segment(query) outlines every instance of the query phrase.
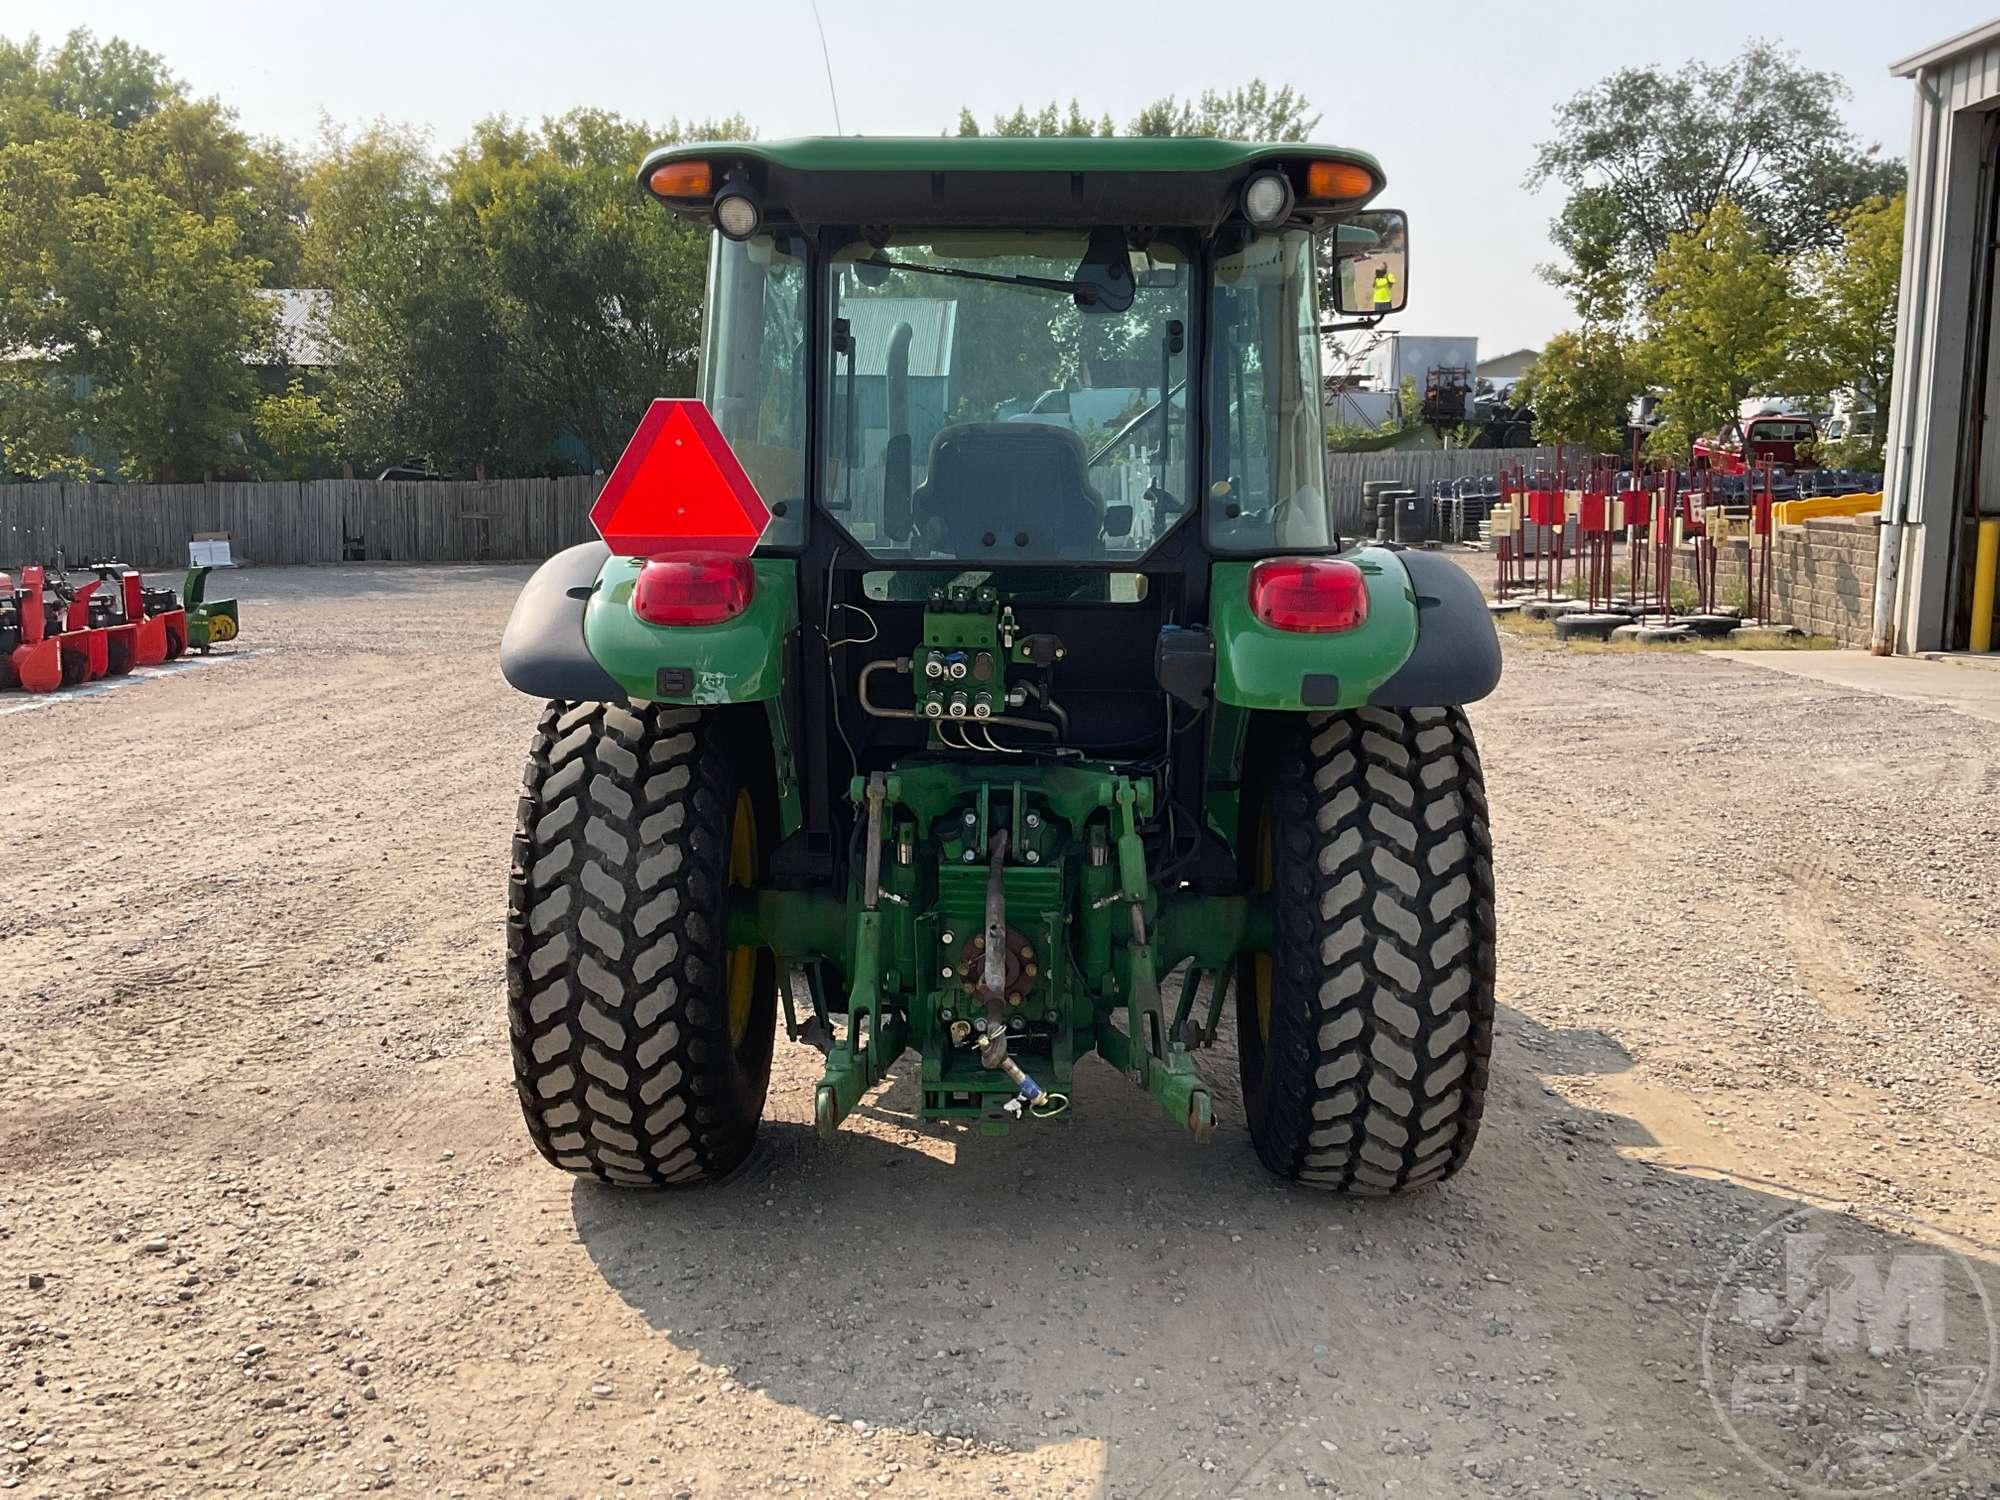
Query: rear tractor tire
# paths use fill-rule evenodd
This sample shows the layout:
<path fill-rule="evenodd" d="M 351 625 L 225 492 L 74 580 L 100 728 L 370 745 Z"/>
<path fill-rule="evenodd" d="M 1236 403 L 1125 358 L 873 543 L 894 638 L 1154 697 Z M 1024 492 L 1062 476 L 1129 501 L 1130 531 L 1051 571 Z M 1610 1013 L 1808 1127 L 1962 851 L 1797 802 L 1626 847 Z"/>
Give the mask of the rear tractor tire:
<path fill-rule="evenodd" d="M 1462 709 L 1369 709 L 1309 718 L 1245 803 L 1243 843 L 1254 885 L 1273 902 L 1272 952 L 1239 958 L 1236 989 L 1242 1084 L 1250 1134 L 1260 1159 L 1281 1177 L 1348 1194 L 1388 1194 L 1440 1181 L 1462 1167 L 1474 1144 L 1483 1108 L 1492 1031 L 1495 946 L 1490 838 L 1481 764 Z"/>
<path fill-rule="evenodd" d="M 621 1184 L 685 1186 L 716 1181 L 735 1169 L 750 1151 L 767 1091 L 775 1037 L 777 992 L 775 958 L 763 948 L 724 949 L 729 889 L 756 886 L 773 832 L 760 791 L 743 772 L 755 759 L 730 743 L 722 718 L 687 708 L 555 703 L 542 714 L 525 769 L 509 883 L 507 983 L 515 1084 L 530 1133 L 544 1158 L 569 1171 Z"/>

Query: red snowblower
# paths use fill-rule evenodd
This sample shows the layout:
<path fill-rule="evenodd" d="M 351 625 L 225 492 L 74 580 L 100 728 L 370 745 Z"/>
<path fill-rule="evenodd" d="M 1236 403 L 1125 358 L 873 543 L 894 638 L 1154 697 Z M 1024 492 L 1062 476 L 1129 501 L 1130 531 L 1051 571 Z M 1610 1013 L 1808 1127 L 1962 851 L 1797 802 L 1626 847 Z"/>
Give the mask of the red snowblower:
<path fill-rule="evenodd" d="M 75 586 L 39 564 L 23 568 L 18 586 L 10 575 L 0 572 L 0 688 L 44 693 L 178 658 L 189 646 L 188 611 L 172 589 L 147 589 L 140 572 L 115 562 L 98 562 L 87 569 L 96 576 Z"/>

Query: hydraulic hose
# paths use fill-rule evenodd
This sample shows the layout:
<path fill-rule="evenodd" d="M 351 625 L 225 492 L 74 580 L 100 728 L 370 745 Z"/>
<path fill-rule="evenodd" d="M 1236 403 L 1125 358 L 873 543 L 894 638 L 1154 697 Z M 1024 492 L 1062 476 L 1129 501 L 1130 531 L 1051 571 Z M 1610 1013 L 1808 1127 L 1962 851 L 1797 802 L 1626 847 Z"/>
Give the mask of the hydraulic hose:
<path fill-rule="evenodd" d="M 910 664 L 907 658 L 897 659 L 880 659 L 866 664 L 860 671 L 857 682 L 857 697 L 863 711 L 876 718 L 912 721 L 924 723 L 958 721 L 935 721 L 924 718 L 913 709 L 886 708 L 877 704 L 869 696 L 869 679 L 878 671 L 892 669 L 902 673 L 910 672 Z M 1056 726 L 1045 722 L 1002 714 L 997 714 L 971 722 L 1027 729 L 1054 736 L 1060 733 Z"/>

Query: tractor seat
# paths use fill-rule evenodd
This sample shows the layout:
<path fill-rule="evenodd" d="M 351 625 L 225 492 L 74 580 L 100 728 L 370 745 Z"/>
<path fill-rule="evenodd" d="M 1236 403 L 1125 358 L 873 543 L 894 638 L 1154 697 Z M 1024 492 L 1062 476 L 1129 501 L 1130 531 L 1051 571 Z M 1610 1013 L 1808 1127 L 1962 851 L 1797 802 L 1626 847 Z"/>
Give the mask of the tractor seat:
<path fill-rule="evenodd" d="M 935 555 L 971 560 L 1008 553 L 1046 559 L 1101 556 L 1102 499 L 1088 482 L 1085 447 L 1080 437 L 1068 428 L 1036 423 L 986 422 L 955 425 L 939 431 L 931 444 L 927 479 L 911 495 L 918 545 Z"/>

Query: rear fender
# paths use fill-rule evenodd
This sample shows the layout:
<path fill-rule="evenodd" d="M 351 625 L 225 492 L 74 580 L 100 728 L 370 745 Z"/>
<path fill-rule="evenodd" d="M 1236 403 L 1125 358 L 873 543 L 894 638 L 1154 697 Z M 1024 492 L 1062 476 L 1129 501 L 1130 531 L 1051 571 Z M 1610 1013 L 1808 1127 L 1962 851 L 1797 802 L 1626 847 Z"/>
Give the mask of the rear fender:
<path fill-rule="evenodd" d="M 1275 755 L 1295 741 L 1299 711 L 1372 706 L 1401 708 L 1454 706 L 1474 702 L 1491 692 L 1500 674 L 1499 645 L 1491 614 L 1477 585 L 1447 558 L 1426 552 L 1375 553 L 1388 561 L 1370 576 L 1370 625 L 1386 612 L 1398 634 L 1373 643 L 1370 651 L 1343 656 L 1336 645 L 1342 637 L 1269 632 L 1304 652 L 1283 653 L 1262 636 L 1247 635 L 1237 616 L 1247 617 L 1247 566 L 1230 565 L 1230 581 L 1217 566 L 1212 609 L 1218 640 L 1217 707 L 1211 718 L 1205 812 L 1210 828 L 1226 843 L 1239 843 L 1243 797 L 1257 798 L 1268 782 Z M 1344 672 L 1335 704 L 1303 701 L 1306 672 Z"/>
<path fill-rule="evenodd" d="M 705 705 L 771 701 L 781 696 L 786 648 L 798 628 L 796 563 L 782 558 L 754 558 L 755 581 L 749 608 L 733 619 L 711 626 L 657 626 L 640 619 L 631 609 L 632 590 L 645 559 L 614 556 L 606 561 L 584 608 L 583 637 L 589 654 L 629 700 Z"/>
<path fill-rule="evenodd" d="M 1249 563 L 1218 563 L 1212 571 L 1211 612 L 1217 642 L 1216 699 L 1241 709 L 1283 712 L 1464 705 L 1491 693 L 1500 675 L 1500 647 L 1491 614 L 1475 581 L 1446 557 L 1430 552 L 1364 548 L 1347 555 L 1362 568 L 1368 586 L 1369 618 L 1360 628 L 1334 635 L 1280 631 L 1255 619 L 1248 602 Z"/>
<path fill-rule="evenodd" d="M 1378 548 L 1364 548 L 1344 555 L 1362 569 L 1368 593 L 1368 615 L 1361 627 L 1337 633 L 1307 633 L 1279 630 L 1255 618 L 1247 593 L 1252 561 L 1216 563 L 1211 570 L 1210 615 L 1216 642 L 1215 699 L 1234 708 L 1298 712 L 1359 708 L 1398 671 L 1413 651 L 1418 635 L 1418 610 L 1401 554 Z"/>

